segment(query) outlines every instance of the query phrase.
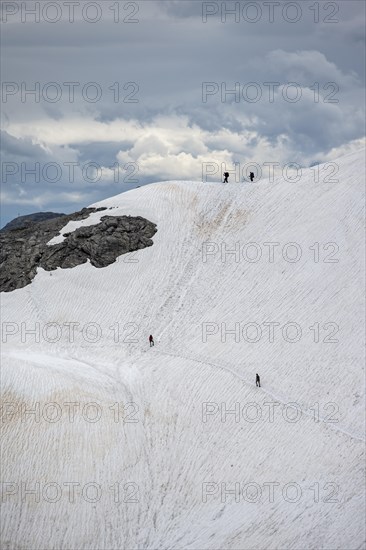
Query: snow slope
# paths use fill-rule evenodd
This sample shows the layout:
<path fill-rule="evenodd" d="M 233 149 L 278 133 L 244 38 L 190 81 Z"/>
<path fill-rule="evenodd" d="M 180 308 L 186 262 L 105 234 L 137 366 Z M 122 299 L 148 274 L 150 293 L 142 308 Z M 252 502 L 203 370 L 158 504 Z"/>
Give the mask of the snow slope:
<path fill-rule="evenodd" d="M 336 182 L 326 182 L 327 166 L 320 167 L 320 182 L 314 181 L 314 169 L 304 170 L 299 183 L 288 182 L 283 178 L 238 184 L 215 184 L 179 181 L 157 183 L 121 194 L 96 204 L 109 208 L 66 229 L 97 222 L 104 215 L 142 215 L 158 225 L 153 246 L 125 256 L 106 268 L 96 269 L 89 264 L 50 273 L 40 270 L 30 286 L 2 295 L 3 322 L 2 371 L 2 546 L 9 549 L 262 549 L 364 549 L 365 532 L 364 461 L 364 433 L 363 274 L 364 270 L 363 209 L 364 155 L 362 151 L 338 159 Z M 255 388 L 255 372 L 261 374 L 262 388 Z M 155 348 L 148 348 L 148 334 L 154 334 Z"/>

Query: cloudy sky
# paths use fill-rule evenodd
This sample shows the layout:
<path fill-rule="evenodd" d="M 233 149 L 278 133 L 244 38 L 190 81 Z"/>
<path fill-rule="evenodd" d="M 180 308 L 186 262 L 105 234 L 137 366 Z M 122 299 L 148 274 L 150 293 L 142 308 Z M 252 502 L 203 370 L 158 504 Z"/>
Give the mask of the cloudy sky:
<path fill-rule="evenodd" d="M 196 0 L 98 1 L 2 2 L 1 42 L 2 82 L 2 226 L 15 216 L 43 210 L 69 213 L 102 199 L 150 182 L 173 179 L 220 181 L 223 166 L 230 171 L 239 166 L 240 180 L 246 177 L 249 168 L 276 162 L 278 171 L 291 162 L 306 166 L 327 161 L 364 146 L 365 53 L 365 3 L 361 1 L 251 1 L 203 2 Z"/>

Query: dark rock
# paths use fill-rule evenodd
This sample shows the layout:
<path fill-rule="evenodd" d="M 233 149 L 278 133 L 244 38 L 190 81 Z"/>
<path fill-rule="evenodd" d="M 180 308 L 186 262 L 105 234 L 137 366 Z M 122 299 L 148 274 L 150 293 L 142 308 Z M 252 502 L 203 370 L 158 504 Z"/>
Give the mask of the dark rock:
<path fill-rule="evenodd" d="M 102 268 L 114 262 L 118 256 L 154 245 L 151 239 L 157 230 L 155 224 L 141 217 L 121 216 L 103 216 L 98 224 L 79 228 L 72 232 L 62 234 L 65 238 L 63 242 L 48 247 L 46 243 L 59 234 L 60 230 L 70 221 L 86 219 L 92 212 L 106 210 L 106 208 L 84 208 L 78 212 L 49 220 L 29 223 L 26 227 L 18 227 L 0 232 L 0 244 L 1 248 L 0 259 L 0 291 L 8 292 L 28 285 L 36 275 L 38 266 L 49 272 L 58 268 L 71 268 L 89 261 L 95 268 Z"/>

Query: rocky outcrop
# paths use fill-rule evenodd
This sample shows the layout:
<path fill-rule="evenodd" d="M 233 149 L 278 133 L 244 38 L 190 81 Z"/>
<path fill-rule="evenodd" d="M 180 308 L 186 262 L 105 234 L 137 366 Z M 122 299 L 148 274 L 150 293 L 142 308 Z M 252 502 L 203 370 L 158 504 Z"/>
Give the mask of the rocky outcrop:
<path fill-rule="evenodd" d="M 50 246 L 46 245 L 70 221 L 86 219 L 92 212 L 108 209 L 85 208 L 79 212 L 54 219 L 30 224 L 26 226 L 0 233 L 0 244 L 1 248 L 0 257 L 0 291 L 8 292 L 28 285 L 36 274 L 38 266 L 48 271 L 54 270 L 59 267 L 64 268 L 72 268 L 88 261 L 97 268 L 102 268 L 114 262 L 118 256 L 153 245 L 152 237 L 157 231 L 155 224 L 141 217 L 104 215 L 99 224 L 81 227 L 70 233 L 62 234 L 65 238 L 63 242 Z"/>
<path fill-rule="evenodd" d="M 33 213 L 28 215 L 20 216 L 14 219 L 4 226 L 0 231 L 1 232 L 7 231 L 20 228 L 25 228 L 30 224 L 34 222 L 39 222 L 57 218 L 66 215 L 62 213 L 44 212 L 39 212 L 37 213 Z"/>

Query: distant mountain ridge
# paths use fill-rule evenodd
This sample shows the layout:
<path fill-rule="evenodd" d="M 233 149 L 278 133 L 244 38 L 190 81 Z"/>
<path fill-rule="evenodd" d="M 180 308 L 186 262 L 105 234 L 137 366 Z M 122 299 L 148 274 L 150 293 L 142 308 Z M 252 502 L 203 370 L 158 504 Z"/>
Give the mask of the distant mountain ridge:
<path fill-rule="evenodd" d="M 63 213 L 45 212 L 38 212 L 27 215 L 19 216 L 15 218 L 8 223 L 2 228 L 1 227 L 0 232 L 9 231 L 25 227 L 34 222 L 38 223 L 44 221 L 45 221 L 67 215 Z"/>

